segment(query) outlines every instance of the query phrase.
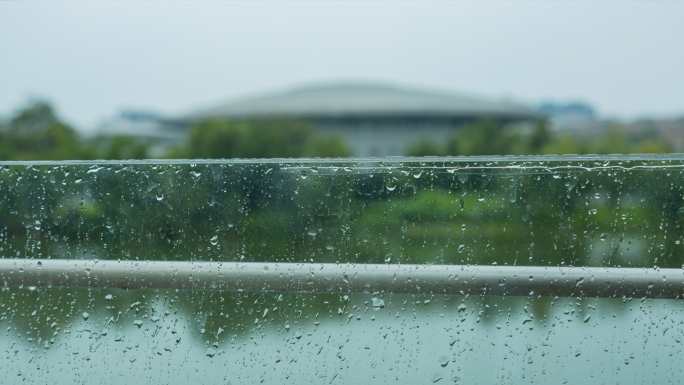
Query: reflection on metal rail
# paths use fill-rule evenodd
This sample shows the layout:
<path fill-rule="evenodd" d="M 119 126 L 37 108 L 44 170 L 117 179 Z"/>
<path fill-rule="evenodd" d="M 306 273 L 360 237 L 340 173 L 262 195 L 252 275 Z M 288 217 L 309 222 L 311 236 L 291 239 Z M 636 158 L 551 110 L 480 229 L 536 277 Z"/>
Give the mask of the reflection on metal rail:
<path fill-rule="evenodd" d="M 126 288 L 216 289 L 238 291 L 329 292 L 383 292 L 488 295 L 624 297 L 681 298 L 684 293 L 684 269 L 624 268 L 454 265 L 341 264 L 301 263 L 257 263 L 190 261 L 177 262 L 167 261 L 132 261 L 25 259 L 0 259 L 0 284 L 6 287 L 91 287 Z"/>

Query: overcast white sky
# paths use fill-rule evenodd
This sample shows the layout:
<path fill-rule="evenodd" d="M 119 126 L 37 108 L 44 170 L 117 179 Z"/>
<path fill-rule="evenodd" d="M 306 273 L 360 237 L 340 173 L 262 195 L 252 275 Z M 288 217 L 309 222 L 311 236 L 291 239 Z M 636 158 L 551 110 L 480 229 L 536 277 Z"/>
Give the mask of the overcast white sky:
<path fill-rule="evenodd" d="M 581 99 L 593 103 L 602 113 L 624 117 L 684 114 L 684 1 L 637 2 L 621 1 L 533 1 L 411 2 L 385 1 L 311 2 L 263 1 L 256 4 L 212 1 L 116 1 L 0 1 L 0 114 L 6 115 L 30 98 L 40 96 L 52 100 L 65 118 L 85 128 L 125 107 L 148 108 L 174 114 L 239 96 L 310 81 L 349 79 L 375 79 L 496 96 L 509 96 L 533 103 L 545 99 Z"/>

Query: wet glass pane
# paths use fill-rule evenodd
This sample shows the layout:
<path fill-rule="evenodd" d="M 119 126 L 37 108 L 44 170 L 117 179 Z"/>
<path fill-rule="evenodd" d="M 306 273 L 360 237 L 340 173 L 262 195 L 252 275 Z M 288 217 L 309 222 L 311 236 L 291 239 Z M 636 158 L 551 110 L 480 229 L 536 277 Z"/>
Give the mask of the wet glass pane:
<path fill-rule="evenodd" d="M 584 295 L 582 290 L 563 295 L 475 290 L 451 293 L 417 287 L 404 292 L 341 287 L 316 291 L 301 281 L 285 291 L 264 287 L 238 291 L 220 287 L 165 287 L 158 278 L 132 288 L 89 281 L 79 285 L 45 284 L 19 285 L 10 277 L 38 272 L 54 259 L 116 261 L 136 272 L 136 261 L 177 261 L 199 266 L 206 262 L 332 263 L 354 270 L 366 264 L 502 266 L 524 266 L 643 268 L 656 272 L 682 268 L 684 211 L 684 157 L 537 157 L 328 160 L 0 163 L 0 254 L 5 264 L 18 259 L 35 261 L 35 270 L 3 270 L 0 309 L 2 377 L 17 383 L 41 384 L 208 383 L 362 383 L 537 384 L 560 383 L 680 383 L 684 309 L 678 299 L 628 295 Z"/>

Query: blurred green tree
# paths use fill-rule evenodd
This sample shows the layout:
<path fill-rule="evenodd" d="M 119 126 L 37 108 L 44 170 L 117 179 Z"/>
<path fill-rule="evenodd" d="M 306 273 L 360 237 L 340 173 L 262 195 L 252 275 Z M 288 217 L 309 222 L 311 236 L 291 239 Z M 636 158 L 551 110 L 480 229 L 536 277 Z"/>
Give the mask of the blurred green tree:
<path fill-rule="evenodd" d="M 99 136 L 94 139 L 92 145 L 96 147 L 97 159 L 143 159 L 148 157 L 149 151 L 149 145 L 132 136 L 126 135 L 115 135 L 113 136 Z"/>
<path fill-rule="evenodd" d="M 50 104 L 44 101 L 36 101 L 21 109 L 10 119 L 9 123 L 0 133 L 0 158 L 8 160 L 46 160 L 91 158 L 93 154 L 81 145 L 78 133 L 70 126 L 59 119 Z"/>
<path fill-rule="evenodd" d="M 407 151 L 406 155 L 411 156 L 436 156 L 445 155 L 446 150 L 441 146 L 433 141 L 427 140 L 422 140 L 410 146 Z"/>
<path fill-rule="evenodd" d="M 340 156 L 349 156 L 349 150 L 340 138 L 316 135 L 308 124 L 301 122 L 286 120 L 265 120 L 243 121 L 209 119 L 197 123 L 191 127 L 188 138 L 187 143 L 169 153 L 169 157 L 212 158 L 232 158 L 236 157 L 249 158 L 265 157 Z"/>
<path fill-rule="evenodd" d="M 491 155 L 520 154 L 528 152 L 524 136 L 517 130 L 513 129 L 509 129 L 500 123 L 494 120 L 483 120 L 466 125 L 453 137 L 447 142 L 446 149 L 447 154 L 452 155 Z"/>

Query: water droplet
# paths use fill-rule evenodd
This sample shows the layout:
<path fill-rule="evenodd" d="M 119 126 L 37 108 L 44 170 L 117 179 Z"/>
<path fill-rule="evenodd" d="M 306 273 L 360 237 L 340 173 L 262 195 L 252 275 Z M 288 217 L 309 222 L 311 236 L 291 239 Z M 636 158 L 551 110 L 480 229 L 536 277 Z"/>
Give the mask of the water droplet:
<path fill-rule="evenodd" d="M 163 201 L 164 199 L 164 195 L 162 194 L 157 194 L 156 196 L 156 200 L 159 201 Z"/>
<path fill-rule="evenodd" d="M 82 314 L 82 318 L 85 320 L 88 320 L 90 316 L 91 315 L 87 312 L 83 312 Z"/>
<path fill-rule="evenodd" d="M 133 321 L 133 324 L 139 328 L 141 328 L 143 324 L 143 321 L 138 319 L 137 319 Z"/>
<path fill-rule="evenodd" d="M 372 297 L 371 300 L 371 306 L 375 308 L 383 308 L 385 307 L 385 303 L 383 299 L 376 297 Z"/>
<path fill-rule="evenodd" d="M 111 294 L 106 294 L 104 298 L 106 299 L 104 300 L 111 301 L 113 299 L 113 295 Z"/>
<path fill-rule="evenodd" d="M 89 174 L 93 174 L 99 172 L 104 167 L 100 167 L 94 166 L 93 167 L 89 169 L 86 173 Z"/>
<path fill-rule="evenodd" d="M 215 235 L 210 238 L 210 243 L 212 246 L 216 246 L 218 243 L 218 235 Z"/>

